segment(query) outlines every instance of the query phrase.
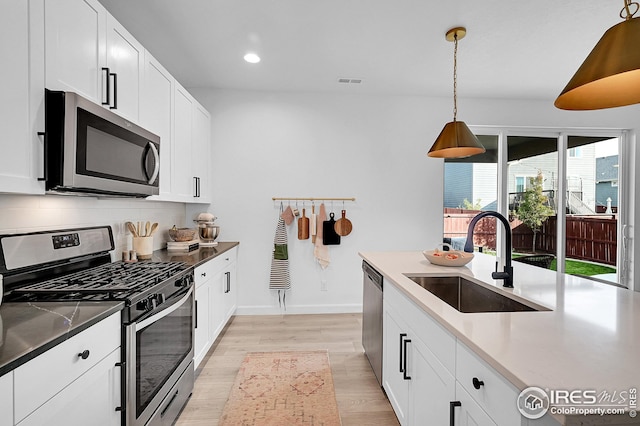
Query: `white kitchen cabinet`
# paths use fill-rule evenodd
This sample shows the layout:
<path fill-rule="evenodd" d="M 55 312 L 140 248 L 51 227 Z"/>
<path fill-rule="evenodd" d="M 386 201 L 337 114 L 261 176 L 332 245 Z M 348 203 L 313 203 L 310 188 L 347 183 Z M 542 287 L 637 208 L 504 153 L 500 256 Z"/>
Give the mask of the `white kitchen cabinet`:
<path fill-rule="evenodd" d="M 386 285 L 384 293 L 383 344 L 383 386 L 400 423 L 404 425 L 424 425 L 424 419 L 429 419 L 429 424 L 449 424 L 453 415 L 456 426 L 483 425 L 558 426 L 558 422 L 549 414 L 538 420 L 529 420 L 522 416 L 517 407 L 517 399 L 520 391 L 465 345 L 459 341 L 393 285 Z"/>
<path fill-rule="evenodd" d="M 403 337 L 406 337 L 406 326 L 396 313 L 394 309 L 385 302 L 384 307 L 383 332 L 383 386 L 391 404 L 401 425 L 408 425 L 409 386 L 409 382 L 405 380 L 402 374 L 403 366 Z"/>
<path fill-rule="evenodd" d="M 141 88 L 141 81 L 144 77 L 144 59 L 145 51 L 142 45 L 111 15 L 107 13 L 106 60 L 106 65 L 110 73 L 109 79 L 110 83 L 110 108 L 120 115 L 137 123 L 139 122 L 139 103 Z"/>
<path fill-rule="evenodd" d="M 45 33 L 46 47 L 45 51 L 46 75 L 46 87 L 51 90 L 61 90 L 75 92 L 99 104 L 106 102 L 106 73 L 102 69 L 106 64 L 106 40 L 107 10 L 96 0 L 58 0 L 54 1 L 45 1 Z"/>
<path fill-rule="evenodd" d="M 120 361 L 120 348 L 117 348 L 59 393 L 53 397 L 17 425 L 24 426 L 59 425 L 82 426 L 94 424 L 117 426 L 121 424 L 121 412 L 115 409 L 121 406 L 120 392 L 121 370 L 117 365 Z"/>
<path fill-rule="evenodd" d="M 211 277 L 207 275 L 207 268 L 203 266 L 195 268 L 195 317 L 194 350 L 194 366 L 197 368 L 204 358 L 211 346 L 210 341 L 210 337 L 212 325 L 210 323 L 210 309 Z"/>
<path fill-rule="evenodd" d="M 2 4 L 0 53 L 11 65 L 0 69 L 0 84 L 4 97 L 0 112 L 3 119 L 0 125 L 0 148 L 5 154 L 0 159 L 0 193 L 44 194 L 45 190 L 43 160 L 44 140 L 38 133 L 44 131 L 44 89 L 75 92 L 161 136 L 160 194 L 152 199 L 182 202 L 209 203 L 211 199 L 210 186 L 210 115 L 115 19 L 97 0 L 8 0 Z"/>
<path fill-rule="evenodd" d="M 0 377 L 0 426 L 11 426 L 14 424 L 13 413 L 13 372 L 11 371 Z"/>
<path fill-rule="evenodd" d="M 484 412 L 498 425 L 505 424 L 527 426 L 541 426 L 558 425 L 551 415 L 547 415 L 540 419 L 529 420 L 522 416 L 517 407 L 517 399 L 521 391 L 515 387 L 464 344 L 458 342 L 456 350 L 456 378 L 459 385 L 466 391 L 465 395 L 470 396 L 478 406 Z M 457 391 L 456 396 L 458 400 L 461 393 Z"/>
<path fill-rule="evenodd" d="M 145 50 L 144 77 L 142 81 L 140 104 L 140 123 L 142 127 L 160 136 L 160 168 L 159 195 L 149 199 L 171 200 L 172 180 L 171 166 L 172 162 L 173 132 L 173 113 L 174 79 L 171 75 L 149 52 Z"/>
<path fill-rule="evenodd" d="M 0 68 L 0 90 L 3 95 L 3 100 L 0 104 L 0 149 L 0 192 L 15 193 L 40 194 L 44 193 L 44 182 L 36 180 L 44 174 L 41 155 L 43 145 L 38 133 L 44 130 L 43 96 L 44 92 L 44 58 L 42 54 L 44 46 L 43 10 L 44 6 L 41 0 L 7 0 L 2 3 L 2 13 L 0 13 L 0 23 L 4 36 L 0 38 L 0 55 L 6 64 Z"/>
<path fill-rule="evenodd" d="M 417 425 L 424 424 L 424 419 L 429 419 L 435 424 L 447 424 L 449 417 L 449 402 L 455 399 L 455 377 L 433 352 L 430 347 L 438 347 L 434 340 L 424 339 L 421 329 L 423 324 L 432 320 L 422 313 L 422 318 L 415 319 L 416 312 L 412 303 L 401 295 L 391 286 L 385 286 L 384 301 L 383 385 L 399 420 L 402 425 Z M 455 342 L 454 336 L 448 335 L 446 343 Z"/>
<path fill-rule="evenodd" d="M 210 161 L 210 114 L 176 81 L 174 95 L 174 130 L 172 163 L 171 196 L 178 201 L 197 203 L 209 203 L 211 198 L 209 185 L 210 173 L 209 167 Z"/>
<path fill-rule="evenodd" d="M 194 101 L 190 94 L 176 81 L 174 95 L 174 134 L 172 152 L 172 170 L 171 191 L 172 195 L 184 200 L 191 200 L 195 195 L 195 179 L 191 168 L 192 160 L 192 142 Z"/>
<path fill-rule="evenodd" d="M 226 268 L 223 275 L 223 280 L 224 310 L 225 310 L 223 327 L 235 312 L 237 308 L 237 263 L 235 260 L 237 257 L 237 248 L 232 249 L 230 254 L 231 262 Z"/>
<path fill-rule="evenodd" d="M 75 92 L 114 111 L 118 114 L 137 123 L 139 118 L 140 79 L 143 75 L 144 49 L 106 10 L 97 0 L 57 0 L 45 2 L 45 53 L 46 87 L 51 90 L 59 90 Z"/>
<path fill-rule="evenodd" d="M 210 147 L 211 143 L 210 132 L 210 124 L 211 120 L 209 112 L 196 101 L 193 105 L 193 110 L 192 151 L 192 165 L 195 190 L 194 201 L 201 203 L 207 203 L 211 201 L 210 186 L 210 174 L 211 154 Z"/>
<path fill-rule="evenodd" d="M 93 424 L 96 418 L 105 419 L 105 424 L 120 424 L 120 413 L 115 410 L 121 406 L 120 395 L 120 385 L 121 367 L 116 365 L 120 360 L 121 317 L 119 311 L 24 364 L 14 370 L 14 402 L 15 422 L 21 424 Z"/>
<path fill-rule="evenodd" d="M 462 343 L 458 342 L 458 346 L 456 350 L 456 378 L 461 385 L 468 393 L 496 423 L 518 425 L 524 420 L 517 407 L 517 399 L 520 391 L 508 382 L 498 373 L 490 367 Z"/>
<path fill-rule="evenodd" d="M 237 259 L 237 246 L 195 268 L 196 301 L 197 305 L 196 315 L 197 326 L 195 334 L 195 347 L 194 363 L 197 368 L 235 311 L 237 303 L 236 289 Z"/>
<path fill-rule="evenodd" d="M 435 356 L 419 338 L 412 338 L 410 344 L 411 350 L 408 354 L 407 374 L 411 377 L 409 410 L 409 418 L 413 419 L 415 424 L 422 424 L 425 419 L 429 419 L 433 424 L 446 425 L 449 419 L 448 404 L 455 396 L 455 378 L 438 360 Z"/>

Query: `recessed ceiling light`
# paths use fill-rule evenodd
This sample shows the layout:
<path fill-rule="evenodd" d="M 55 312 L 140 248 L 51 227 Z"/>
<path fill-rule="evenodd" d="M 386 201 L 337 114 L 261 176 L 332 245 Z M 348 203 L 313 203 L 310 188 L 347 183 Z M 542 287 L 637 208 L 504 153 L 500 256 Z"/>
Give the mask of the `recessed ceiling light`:
<path fill-rule="evenodd" d="M 254 64 L 260 62 L 260 58 L 257 54 L 253 53 L 248 53 L 244 55 L 244 59 L 246 62 Z"/>

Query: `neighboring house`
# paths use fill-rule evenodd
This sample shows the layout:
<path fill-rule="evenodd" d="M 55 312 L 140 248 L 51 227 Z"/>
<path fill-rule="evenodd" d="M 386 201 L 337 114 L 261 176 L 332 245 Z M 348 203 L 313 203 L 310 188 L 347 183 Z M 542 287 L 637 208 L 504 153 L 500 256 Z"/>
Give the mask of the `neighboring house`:
<path fill-rule="evenodd" d="M 610 198 L 613 212 L 617 212 L 618 200 L 618 155 L 613 155 L 611 156 L 596 158 L 596 207 L 599 212 L 605 212 L 607 205 L 607 199 Z"/>
<path fill-rule="evenodd" d="M 495 210 L 497 206 L 496 202 L 497 194 L 497 168 L 496 164 L 490 163 L 477 163 L 445 162 L 444 175 L 444 207 L 457 208 L 463 207 L 464 199 L 474 204 L 479 203 L 482 210 Z"/>
<path fill-rule="evenodd" d="M 465 198 L 475 204 L 479 200 L 483 210 L 493 209 L 497 208 L 497 168 L 495 163 L 474 163 L 471 156 L 470 163 L 454 162 L 445 162 L 445 176 L 444 207 L 456 208 L 461 207 Z M 596 164 L 594 144 L 586 144 L 567 151 L 567 197 L 570 214 L 592 214 L 596 212 Z M 511 161 L 508 170 L 508 191 L 510 195 L 509 208 L 514 210 L 517 202 L 518 194 L 523 194 L 530 185 L 530 178 L 534 178 L 540 170 L 543 175 L 543 190 L 552 203 L 557 198 L 553 196 L 557 188 L 557 151 Z"/>

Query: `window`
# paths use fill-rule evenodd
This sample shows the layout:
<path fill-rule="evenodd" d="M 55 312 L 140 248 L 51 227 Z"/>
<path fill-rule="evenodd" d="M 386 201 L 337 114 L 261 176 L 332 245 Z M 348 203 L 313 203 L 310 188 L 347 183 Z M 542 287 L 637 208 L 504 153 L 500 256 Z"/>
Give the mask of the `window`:
<path fill-rule="evenodd" d="M 497 159 L 498 137 L 494 135 L 477 135 L 486 150 L 485 154 L 477 155 L 472 157 L 460 159 L 445 159 L 444 170 L 444 234 L 445 242 L 449 243 L 456 249 L 463 249 L 466 238 L 467 226 L 470 218 L 476 215 L 478 211 L 498 210 L 498 189 Z"/>
<path fill-rule="evenodd" d="M 578 158 L 582 157 L 582 148 L 580 147 L 576 147 L 574 148 L 570 148 L 568 151 L 569 157 L 572 158 Z"/>
<path fill-rule="evenodd" d="M 563 272 L 592 276 L 596 279 L 614 282 L 628 286 L 626 245 L 617 243 L 618 235 L 623 235 L 624 217 L 617 211 L 626 184 L 618 175 L 618 147 L 625 136 L 623 131 L 601 131 L 595 130 L 565 133 L 535 129 L 526 132 L 521 129 L 481 128 L 479 138 L 488 151 L 484 154 L 463 159 L 445 159 L 444 210 L 445 237 L 464 239 L 466 235 L 466 225 L 480 210 L 496 210 L 508 217 L 512 225 L 514 257 L 535 253 L 549 255 L 556 259 L 551 267 Z M 533 231 L 518 213 L 528 189 L 535 187 L 542 192 L 540 206 L 548 218 L 540 228 Z M 500 240 L 496 241 L 493 230 L 474 239 L 474 244 L 501 252 Z M 560 146 L 566 150 L 563 156 L 558 155 Z M 596 264 L 596 268 L 588 267 L 586 273 L 581 267 Z M 596 238 L 594 230 L 603 230 Z M 628 164 L 621 160 L 624 171 Z M 594 235 L 592 241 L 584 235 Z"/>

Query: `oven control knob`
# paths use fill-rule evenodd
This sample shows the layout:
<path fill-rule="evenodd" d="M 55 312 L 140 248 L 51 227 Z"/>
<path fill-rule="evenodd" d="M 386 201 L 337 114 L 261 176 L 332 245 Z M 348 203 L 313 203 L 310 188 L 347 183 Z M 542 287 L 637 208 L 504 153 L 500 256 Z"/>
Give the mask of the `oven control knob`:
<path fill-rule="evenodd" d="M 142 311 L 150 311 L 154 308 L 151 298 L 147 298 L 138 302 L 136 305 L 136 309 Z"/>
<path fill-rule="evenodd" d="M 156 295 L 155 298 L 157 302 L 157 305 L 159 305 L 165 302 L 165 295 L 161 293 L 160 293 Z"/>
<path fill-rule="evenodd" d="M 190 276 L 188 275 L 186 275 L 175 282 L 175 286 L 178 287 L 185 287 L 189 286 L 191 282 L 190 280 Z"/>

